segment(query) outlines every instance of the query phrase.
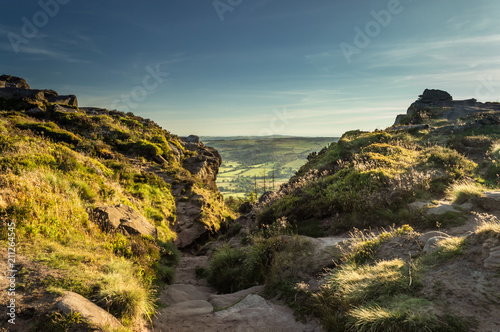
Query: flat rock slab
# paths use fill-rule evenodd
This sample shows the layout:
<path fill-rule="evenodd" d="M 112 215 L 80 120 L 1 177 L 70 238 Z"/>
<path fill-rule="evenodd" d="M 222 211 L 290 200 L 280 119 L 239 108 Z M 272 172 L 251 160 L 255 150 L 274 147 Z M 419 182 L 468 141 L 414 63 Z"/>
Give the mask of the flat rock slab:
<path fill-rule="evenodd" d="M 229 308 L 223 311 L 216 312 L 214 316 L 226 322 L 231 322 L 234 327 L 231 331 L 279 331 L 288 332 L 295 331 L 299 332 L 314 331 L 322 331 L 322 329 L 316 325 L 310 324 L 303 324 L 295 320 L 293 313 L 291 309 L 269 303 L 259 295 L 251 294 L 240 302 Z"/>
<path fill-rule="evenodd" d="M 106 311 L 82 296 L 72 292 L 67 292 L 57 304 L 57 306 L 64 314 L 68 315 L 74 312 L 80 313 L 82 318 L 86 319 L 91 324 L 101 328 L 104 327 L 118 328 L 122 327 L 121 323 L 116 318 Z"/>
<path fill-rule="evenodd" d="M 489 211 L 495 211 L 500 209 L 500 192 L 485 192 L 483 197 L 479 199 L 479 204 L 484 210 Z"/>
<path fill-rule="evenodd" d="M 165 292 L 162 293 L 160 300 L 164 303 L 168 305 L 172 305 L 183 302 L 198 300 L 207 301 L 209 298 L 210 294 L 205 292 L 200 291 L 195 285 L 182 284 L 169 285 Z"/>
<path fill-rule="evenodd" d="M 165 309 L 164 312 L 167 316 L 183 317 L 198 316 L 212 313 L 214 310 L 213 306 L 209 302 L 202 300 L 194 300 L 192 301 L 187 301 L 175 304 Z"/>
<path fill-rule="evenodd" d="M 448 205 L 444 204 L 446 205 L 442 205 L 435 207 L 429 208 L 427 211 L 427 215 L 431 215 L 436 216 L 442 215 L 448 213 L 459 213 L 460 211 L 456 209 L 453 205 Z"/>
<path fill-rule="evenodd" d="M 258 294 L 264 291 L 264 286 L 256 286 L 251 288 L 230 294 L 216 295 L 211 295 L 208 300 L 214 307 L 219 308 L 226 308 L 245 298 L 246 297 L 251 294 Z"/>

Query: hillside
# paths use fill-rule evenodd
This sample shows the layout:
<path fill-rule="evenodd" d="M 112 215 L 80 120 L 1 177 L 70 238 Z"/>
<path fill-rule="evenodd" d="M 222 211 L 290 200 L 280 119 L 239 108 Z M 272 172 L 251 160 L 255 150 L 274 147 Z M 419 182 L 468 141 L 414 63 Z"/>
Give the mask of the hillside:
<path fill-rule="evenodd" d="M 309 158 L 292 179 L 275 192 L 265 194 L 249 213 L 236 220 L 237 236 L 221 241 L 211 253 L 205 271 L 207 279 L 221 292 L 232 292 L 258 284 L 265 284 L 264 294 L 283 300 L 308 322 L 319 318 L 325 331 L 498 331 L 500 327 L 497 317 L 500 312 L 500 286 L 498 276 L 500 265 L 500 192 L 499 183 L 500 103 L 480 103 L 475 100 L 455 101 L 444 91 L 426 90 L 404 115 L 398 117 L 393 127 L 372 132 L 351 131 L 344 134 L 339 141 Z"/>
<path fill-rule="evenodd" d="M 215 149 L 205 146 L 194 136 L 181 138 L 161 128 L 151 120 L 117 111 L 79 107 L 76 96 L 59 96 L 54 90 L 32 90 L 23 79 L 5 75 L 0 77 L 0 164 L 0 215 L 2 248 L 9 248 L 10 268 L 15 270 L 10 301 L 15 300 L 18 310 L 15 325 L 2 321 L 3 327 L 42 331 L 60 328 L 78 317 L 66 318 L 57 314 L 55 299 L 67 291 L 75 292 L 93 301 L 114 315 L 111 326 L 124 324 L 127 328 L 138 329 L 155 311 L 158 285 L 172 283 L 179 254 L 175 247 L 184 248 L 215 234 L 231 220 L 232 214 L 226 210 L 215 183 L 221 158 Z M 7 305 L 8 297 L 2 295 L 2 305 Z"/>
<path fill-rule="evenodd" d="M 302 165 L 307 161 L 307 157 L 312 153 L 320 150 L 339 138 L 330 137 L 277 137 L 201 137 L 204 142 L 217 149 L 223 158 L 218 177 L 217 184 L 222 194 L 226 197 L 232 196 L 243 197 L 255 191 L 255 185 L 257 181 L 257 190 L 261 195 L 264 191 L 264 180 L 266 184 L 266 190 L 273 190 L 289 180 Z"/>

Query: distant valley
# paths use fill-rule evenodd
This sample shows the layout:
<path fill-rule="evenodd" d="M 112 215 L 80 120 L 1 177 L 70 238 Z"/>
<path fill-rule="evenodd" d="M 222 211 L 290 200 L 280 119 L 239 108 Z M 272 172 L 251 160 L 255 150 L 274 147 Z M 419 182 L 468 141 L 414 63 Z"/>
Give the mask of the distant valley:
<path fill-rule="evenodd" d="M 220 168 L 217 182 L 220 192 L 226 197 L 232 196 L 237 197 L 242 197 L 257 190 L 257 194 L 262 194 L 265 190 L 277 189 L 281 184 L 286 182 L 307 160 L 307 156 L 313 152 L 317 152 L 334 142 L 338 141 L 339 137 L 306 137 L 272 136 L 259 137 L 255 136 L 238 136 L 236 137 L 201 137 L 202 142 L 217 149 L 222 156 L 223 162 Z"/>

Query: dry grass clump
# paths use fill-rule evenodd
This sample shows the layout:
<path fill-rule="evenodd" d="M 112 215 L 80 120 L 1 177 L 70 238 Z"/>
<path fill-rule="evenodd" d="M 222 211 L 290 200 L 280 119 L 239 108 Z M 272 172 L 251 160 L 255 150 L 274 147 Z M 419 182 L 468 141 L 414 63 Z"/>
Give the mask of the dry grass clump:
<path fill-rule="evenodd" d="M 487 188 L 479 184 L 471 179 L 465 179 L 452 184 L 447 191 L 447 194 L 455 203 L 460 204 L 467 202 L 471 202 L 479 198 L 484 196 L 484 192 Z"/>
<path fill-rule="evenodd" d="M 474 213 L 476 217 L 476 220 L 479 224 L 476 230 L 476 234 L 480 235 L 491 236 L 500 238 L 500 220 L 496 216 L 485 213 Z"/>

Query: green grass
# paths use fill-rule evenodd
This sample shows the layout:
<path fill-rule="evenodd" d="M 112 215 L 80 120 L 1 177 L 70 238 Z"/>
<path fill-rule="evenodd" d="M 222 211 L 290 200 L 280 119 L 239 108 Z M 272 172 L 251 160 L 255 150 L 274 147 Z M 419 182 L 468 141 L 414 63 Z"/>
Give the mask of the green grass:
<path fill-rule="evenodd" d="M 467 202 L 472 202 L 484 196 L 483 192 L 487 189 L 482 185 L 477 183 L 472 180 L 466 179 L 467 180 L 460 181 L 455 183 L 450 186 L 447 192 L 449 198 L 455 202 L 455 203 L 460 204 Z"/>
<path fill-rule="evenodd" d="M 0 223 L 15 223 L 17 240 L 24 245 L 20 254 L 49 268 L 52 273 L 38 284 L 28 280 L 22 283 L 27 290 L 37 286 L 52 292 L 73 291 L 93 300 L 117 316 L 126 327 L 134 329 L 155 312 L 156 286 L 173 282 L 179 254 L 172 243 L 176 235 L 170 228 L 176 217 L 175 201 L 169 184 L 154 174 L 138 168 L 127 158 L 137 153 L 147 160 L 162 155 L 170 165 L 160 165 L 150 161 L 143 161 L 146 166 L 167 172 L 173 179 L 190 184 L 195 192 L 205 197 L 201 220 L 215 232 L 234 216 L 225 206 L 220 194 L 208 188 L 181 166 L 184 159 L 197 153 L 185 153 L 177 137 L 165 131 L 149 120 L 117 112 L 97 116 L 53 112 L 49 109 L 40 119 L 28 118 L 22 112 L 0 111 Z M 143 215 L 158 231 L 158 238 L 135 236 L 131 237 L 105 233 L 89 220 L 88 210 L 101 205 L 113 206 L 119 204 L 129 205 Z M 1 242 L 4 246 L 8 235 L 7 226 L 0 229 Z M 182 153 L 174 159 L 172 147 L 177 149 Z"/>

